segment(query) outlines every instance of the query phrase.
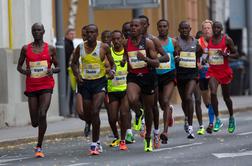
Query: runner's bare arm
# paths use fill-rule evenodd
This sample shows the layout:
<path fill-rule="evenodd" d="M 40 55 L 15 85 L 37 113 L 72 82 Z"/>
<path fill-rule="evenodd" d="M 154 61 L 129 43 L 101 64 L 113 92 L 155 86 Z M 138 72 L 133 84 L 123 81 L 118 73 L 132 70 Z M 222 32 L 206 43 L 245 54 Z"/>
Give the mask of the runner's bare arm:
<path fill-rule="evenodd" d="M 164 50 L 160 41 L 158 38 L 154 37 L 153 40 L 153 41 L 155 45 L 155 47 L 157 51 L 157 52 L 162 56 L 158 58 L 159 60 L 159 62 L 168 62 L 170 60 L 168 55 L 167 54 Z"/>
<path fill-rule="evenodd" d="M 29 69 L 24 70 L 22 67 L 24 62 L 26 58 L 26 54 L 27 46 L 26 44 L 25 46 L 23 46 L 21 50 L 20 55 L 18 62 L 17 69 L 21 74 L 25 75 L 29 75 L 31 73 Z"/>
<path fill-rule="evenodd" d="M 52 46 L 49 46 L 49 50 L 51 57 L 52 63 L 53 63 L 55 68 L 50 68 L 52 69 L 47 71 L 49 72 L 46 72 L 50 75 L 52 75 L 54 73 L 59 73 L 60 71 L 60 67 L 59 69 L 58 62 L 56 56 L 56 48 Z"/>
<path fill-rule="evenodd" d="M 232 58 L 238 58 L 239 56 L 237 49 L 235 48 L 233 40 L 228 36 L 227 36 L 226 40 L 226 44 L 228 48 L 230 51 L 230 55 L 228 55 Z"/>
<path fill-rule="evenodd" d="M 80 49 L 79 45 L 78 45 L 73 54 L 72 63 L 71 62 L 71 67 L 73 71 L 74 76 L 80 81 L 82 80 L 80 76 L 79 65 L 80 50 Z"/>
<path fill-rule="evenodd" d="M 178 63 L 180 59 L 180 57 L 179 57 L 181 49 L 179 45 L 178 44 L 177 40 L 174 38 L 171 40 L 173 41 L 174 49 L 174 53 L 175 63 Z"/>
<path fill-rule="evenodd" d="M 115 65 L 113 57 L 112 57 L 110 49 L 108 45 L 107 44 L 103 44 L 106 51 L 106 56 L 110 64 L 111 68 L 109 74 L 112 78 L 113 77 L 115 73 L 116 69 L 116 65 Z"/>
<path fill-rule="evenodd" d="M 123 58 L 120 65 L 121 65 L 123 68 L 125 64 L 126 64 L 128 56 L 127 58 L 127 41 L 129 40 L 125 39 L 123 43 L 124 51 Z"/>
<path fill-rule="evenodd" d="M 157 57 L 157 52 L 155 50 L 155 46 L 152 40 L 146 39 L 146 47 L 148 48 L 145 48 L 149 51 L 150 57 L 141 55 L 141 54 L 139 51 L 137 55 L 138 59 L 143 60 L 148 64 L 153 67 L 159 67 L 159 61 Z"/>

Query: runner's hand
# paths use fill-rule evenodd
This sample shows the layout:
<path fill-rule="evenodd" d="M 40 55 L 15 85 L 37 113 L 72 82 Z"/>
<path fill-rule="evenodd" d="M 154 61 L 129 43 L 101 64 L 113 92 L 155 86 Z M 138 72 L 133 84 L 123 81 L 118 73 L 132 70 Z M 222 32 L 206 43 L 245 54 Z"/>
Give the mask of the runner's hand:
<path fill-rule="evenodd" d="M 108 74 L 108 79 L 113 79 L 115 75 L 115 70 L 113 69 L 111 69 Z"/>
<path fill-rule="evenodd" d="M 137 56 L 138 60 L 146 61 L 147 57 L 144 56 L 141 52 L 137 52 Z"/>
<path fill-rule="evenodd" d="M 48 69 L 47 72 L 47 76 L 52 76 L 53 74 L 53 69 L 51 68 L 52 69 Z"/>
<path fill-rule="evenodd" d="M 31 75 L 31 70 L 30 69 L 26 69 L 25 71 L 24 69 L 25 73 L 23 73 L 27 76 Z"/>
<path fill-rule="evenodd" d="M 83 80 L 81 76 L 79 75 L 76 79 L 78 84 L 82 84 L 83 82 Z"/>
<path fill-rule="evenodd" d="M 175 56 L 175 63 L 178 63 L 180 61 L 180 57 L 179 56 Z"/>

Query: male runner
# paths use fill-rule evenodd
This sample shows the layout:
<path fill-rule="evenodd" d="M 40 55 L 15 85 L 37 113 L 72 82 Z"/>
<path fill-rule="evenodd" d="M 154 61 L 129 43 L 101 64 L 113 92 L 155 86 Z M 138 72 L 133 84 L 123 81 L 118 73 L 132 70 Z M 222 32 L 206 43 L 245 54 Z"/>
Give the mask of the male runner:
<path fill-rule="evenodd" d="M 173 113 L 173 107 L 170 103 L 174 88 L 176 84 L 176 73 L 174 57 L 175 53 L 177 53 L 179 48 L 177 43 L 176 40 L 168 36 L 169 30 L 169 24 L 168 20 L 162 19 L 157 22 L 157 29 L 159 33 L 158 37 L 162 44 L 163 48 L 168 55 L 170 59 L 170 61 L 168 62 L 160 63 L 160 67 L 156 68 L 156 72 L 158 76 L 158 97 L 161 108 L 164 111 L 163 114 L 164 131 L 160 134 L 161 143 L 166 144 L 167 144 L 168 138 L 168 125 L 170 128 L 173 124 L 172 111 Z M 157 108 L 157 104 L 155 102 L 156 106 Z"/>
<path fill-rule="evenodd" d="M 159 53 L 158 56 L 159 56 L 158 59 L 160 63 L 163 62 L 167 62 L 169 61 L 169 57 L 164 50 L 159 39 L 156 37 L 148 33 L 149 21 L 148 17 L 143 15 L 142 15 L 137 18 L 140 18 L 141 22 L 143 27 L 142 32 L 144 36 L 145 37 L 153 41 L 153 42 L 155 46 L 155 50 Z M 153 132 L 154 140 L 153 138 L 154 148 L 158 148 L 160 147 L 159 130 L 159 112 L 157 104 L 158 98 L 158 83 L 157 76 L 154 78 L 156 79 L 155 86 L 154 105 L 153 109 L 154 123 L 154 128 Z M 140 134 L 142 136 L 144 136 L 145 132 L 144 128 L 144 124 L 143 123 L 142 128 Z M 155 71 L 154 73 L 156 74 Z"/>
<path fill-rule="evenodd" d="M 121 67 L 121 62 L 123 59 L 124 52 L 123 43 L 123 35 L 121 31 L 116 30 L 112 32 L 112 41 L 113 45 L 111 48 L 111 53 L 117 68 L 116 74 L 112 80 L 108 80 L 108 88 L 109 104 L 108 111 L 109 123 L 112 130 L 115 138 L 111 144 L 112 148 L 119 145 L 119 149 L 122 150 L 126 150 L 128 149 L 126 145 L 125 139 L 126 131 L 128 128 L 128 124 L 129 108 L 128 99 L 126 94 L 127 82 L 126 80 L 127 76 L 127 64 L 123 67 Z M 121 139 L 119 139 L 119 135 L 117 129 L 116 123 L 118 122 L 118 117 L 119 113 L 121 131 Z"/>
<path fill-rule="evenodd" d="M 126 53 L 123 62 L 126 62 L 125 57 L 127 57 L 128 62 L 127 89 L 127 93 L 129 101 L 130 107 L 135 111 L 136 115 L 136 119 L 134 123 L 135 129 L 139 130 L 141 129 L 141 125 L 143 114 L 145 115 L 146 129 L 146 133 L 144 141 L 144 150 L 147 152 L 152 151 L 151 130 L 152 123 L 153 117 L 152 109 L 154 105 L 155 77 L 153 70 L 154 68 L 159 66 L 159 62 L 155 51 L 155 47 L 152 41 L 143 36 L 142 35 L 142 27 L 140 19 L 133 19 L 131 23 L 131 37 L 126 41 L 127 43 L 125 47 Z M 141 109 L 140 98 L 142 98 L 144 111 Z"/>
<path fill-rule="evenodd" d="M 223 27 L 219 21 L 214 22 L 212 27 L 213 31 L 213 35 L 210 39 L 208 44 L 208 48 L 209 54 L 208 61 L 210 66 L 205 77 L 209 78 L 209 86 L 211 93 L 211 102 L 216 117 L 216 121 L 214 125 L 213 132 L 218 132 L 223 125 L 219 117 L 218 105 L 217 92 L 218 86 L 220 83 L 222 90 L 222 94 L 230 115 L 229 121 L 228 132 L 232 134 L 235 130 L 236 125 L 235 124 L 235 120 L 233 116 L 233 108 L 232 101 L 230 97 L 230 91 L 229 93 L 230 84 L 233 78 L 233 74 L 232 70 L 229 66 L 228 57 L 236 58 L 238 57 L 238 53 L 234 46 L 233 40 L 228 36 L 222 33 Z"/>
<path fill-rule="evenodd" d="M 211 134 L 213 129 L 214 116 L 214 112 L 210 101 L 210 94 L 208 88 L 208 78 L 207 80 L 206 75 L 209 65 L 209 64 L 204 62 L 203 59 L 207 57 L 208 53 L 208 47 L 207 49 L 208 43 L 212 35 L 212 26 L 213 22 L 210 20 L 206 20 L 202 22 L 202 35 L 203 36 L 199 37 L 199 44 L 201 47 L 203 51 L 203 54 L 201 58 L 200 57 L 199 72 L 200 77 L 199 80 L 199 89 L 200 87 L 202 97 L 206 107 L 208 108 L 209 124 L 206 130 L 207 132 L 207 133 Z M 203 130 L 199 129 L 196 133 L 201 134 Z"/>
<path fill-rule="evenodd" d="M 105 58 L 107 58 L 109 62 L 112 69 L 111 69 L 109 73 L 109 77 L 113 78 L 115 71 L 116 67 L 112 58 L 109 46 L 106 44 L 97 41 L 98 31 L 98 27 L 94 24 L 89 24 L 86 29 L 86 39 L 88 40 L 78 45 L 75 52 L 73 56 L 72 67 L 74 74 L 77 79 L 78 83 L 78 90 L 81 94 L 83 98 L 84 112 L 84 117 L 86 121 L 91 121 L 92 127 L 92 143 L 90 147 L 90 155 L 98 155 L 100 152 L 100 144 L 99 140 L 100 130 L 100 119 L 99 115 L 102 104 L 104 100 L 107 83 L 107 79 L 105 76 L 106 72 L 105 65 Z M 81 58 L 81 70 L 79 70 L 79 58 Z"/>
<path fill-rule="evenodd" d="M 132 127 L 131 122 L 132 118 L 132 114 L 130 113 L 129 113 L 128 120 L 128 125 L 127 123 L 128 128 L 126 132 L 126 137 L 125 139 L 127 144 L 130 144 L 135 142 L 134 135 L 131 128 Z M 130 23 L 132 22 L 125 22 L 122 26 L 122 31 L 124 38 L 125 39 L 127 40 L 130 36 Z"/>
<path fill-rule="evenodd" d="M 190 36 L 191 27 L 188 21 L 183 21 L 179 23 L 179 28 L 178 30 L 180 34 L 181 35 L 177 37 L 177 41 L 180 48 L 181 48 L 180 52 L 179 57 L 176 57 L 176 60 L 178 60 L 177 67 L 176 66 L 177 72 L 177 78 L 178 84 L 177 84 L 179 92 L 182 102 L 182 108 L 184 112 L 185 116 L 185 130 L 188 134 L 187 138 L 192 139 L 194 138 L 193 129 L 192 122 L 193 124 L 193 114 L 194 110 L 193 105 L 192 94 L 195 88 L 198 78 L 198 71 L 197 62 L 196 64 L 197 57 L 199 57 L 201 52 L 198 50 L 201 50 L 197 43 L 197 41 L 194 37 Z"/>
<path fill-rule="evenodd" d="M 38 127 L 38 140 L 37 145 L 35 148 L 35 157 L 43 157 L 45 156 L 42 150 L 42 144 L 47 127 L 47 119 L 46 121 L 47 114 L 50 104 L 54 86 L 54 80 L 52 75 L 60 71 L 56 57 L 56 50 L 54 47 L 43 41 L 43 38 L 45 31 L 43 24 L 39 23 L 33 24 L 31 29 L 34 40 L 33 42 L 23 46 L 20 55 L 18 62 L 17 69 L 21 74 L 26 75 L 26 87 L 25 94 L 28 98 L 28 102 L 30 115 L 31 119 L 31 123 L 33 127 Z M 26 60 L 26 69 L 21 68 Z M 55 68 L 50 67 L 54 63 Z"/>

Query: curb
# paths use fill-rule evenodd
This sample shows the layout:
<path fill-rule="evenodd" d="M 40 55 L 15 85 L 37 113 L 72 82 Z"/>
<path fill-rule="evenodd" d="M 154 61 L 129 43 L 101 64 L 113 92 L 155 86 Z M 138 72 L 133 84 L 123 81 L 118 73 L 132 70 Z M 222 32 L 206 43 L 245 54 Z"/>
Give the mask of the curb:
<path fill-rule="evenodd" d="M 5 147 L 18 145 L 22 144 L 26 144 L 30 142 L 34 142 L 37 141 L 37 137 L 27 137 L 29 138 L 25 138 L 17 139 L 0 141 L 0 148 L 4 148 Z M 50 134 L 45 136 L 44 140 L 52 140 L 58 138 L 74 138 L 78 137 L 83 136 L 83 131 L 72 131 L 74 132 L 56 133 Z M 252 110 L 252 107 L 246 107 L 244 108 L 240 108 L 234 109 L 234 113 L 248 112 Z M 109 126 L 103 126 L 105 127 L 101 127 L 100 135 L 103 136 L 106 134 L 108 134 L 110 131 L 111 130 Z M 175 122 L 184 120 L 184 116 L 183 115 L 179 115 L 179 116 L 174 117 Z M 220 115 L 226 115 L 230 113 L 226 110 L 220 110 Z M 203 118 L 208 117 L 208 115 L 207 113 L 203 113 L 202 116 Z M 163 124 L 163 119 L 160 119 L 160 124 Z M 194 120 L 196 118 L 195 114 L 194 116 Z"/>

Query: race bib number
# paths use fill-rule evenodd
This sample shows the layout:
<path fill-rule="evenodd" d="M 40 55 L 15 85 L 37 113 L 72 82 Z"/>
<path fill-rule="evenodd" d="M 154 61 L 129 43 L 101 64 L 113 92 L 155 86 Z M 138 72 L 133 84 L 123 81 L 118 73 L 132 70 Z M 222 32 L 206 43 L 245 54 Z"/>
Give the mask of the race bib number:
<path fill-rule="evenodd" d="M 219 50 L 217 49 L 210 49 L 209 52 L 209 64 L 214 65 L 220 65 L 224 64 L 224 59 L 222 55 L 219 55 L 217 51 Z"/>
<path fill-rule="evenodd" d="M 99 76 L 100 72 L 100 65 L 95 63 L 91 64 L 87 64 L 83 66 L 84 78 L 92 78 L 94 79 Z"/>
<path fill-rule="evenodd" d="M 137 55 L 138 52 L 141 52 L 144 56 L 145 58 L 146 56 L 146 51 L 144 50 L 140 50 L 138 51 L 132 51 L 128 52 L 129 61 L 130 65 L 132 68 L 133 69 L 142 68 L 147 66 L 147 63 L 146 62 L 142 60 L 138 60 Z"/>
<path fill-rule="evenodd" d="M 179 66 L 185 68 L 196 68 L 196 56 L 195 52 L 180 52 L 180 57 Z"/>
<path fill-rule="evenodd" d="M 167 61 L 169 62 L 161 62 L 158 68 L 156 69 L 171 69 L 171 60 Z M 169 59 L 171 59 L 170 56 L 170 53 L 167 53 L 167 54 L 169 57 Z M 159 55 L 158 53 L 158 58 L 161 57 L 160 53 Z"/>
<path fill-rule="evenodd" d="M 47 75 L 48 65 L 47 60 L 43 60 L 43 61 L 30 62 L 29 65 L 30 65 L 31 75 L 32 78 L 38 78 L 45 77 Z"/>
<path fill-rule="evenodd" d="M 126 85 L 126 81 L 127 75 L 122 75 L 118 76 L 115 76 L 112 80 L 112 86 L 117 86 Z"/>

